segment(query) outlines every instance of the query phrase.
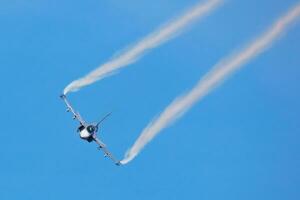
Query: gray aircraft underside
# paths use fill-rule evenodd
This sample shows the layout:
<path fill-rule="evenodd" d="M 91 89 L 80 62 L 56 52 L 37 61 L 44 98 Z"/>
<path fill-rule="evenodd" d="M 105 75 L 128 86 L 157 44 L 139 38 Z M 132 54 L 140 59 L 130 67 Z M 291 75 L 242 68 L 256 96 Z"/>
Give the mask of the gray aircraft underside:
<path fill-rule="evenodd" d="M 61 95 L 61 97 L 65 103 L 67 107 L 67 112 L 71 112 L 73 114 L 73 118 L 75 121 L 75 119 L 79 121 L 80 125 L 77 130 L 77 131 L 79 134 L 81 139 L 85 140 L 88 142 L 95 142 L 98 146 L 99 149 L 103 150 L 105 157 L 109 157 L 116 165 L 120 165 L 121 164 L 120 161 L 115 158 L 106 147 L 106 145 L 97 137 L 97 133 L 99 129 L 99 125 L 112 113 L 110 113 L 105 116 L 97 123 L 88 123 L 81 117 L 79 113 L 75 111 L 67 99 L 66 95 Z"/>

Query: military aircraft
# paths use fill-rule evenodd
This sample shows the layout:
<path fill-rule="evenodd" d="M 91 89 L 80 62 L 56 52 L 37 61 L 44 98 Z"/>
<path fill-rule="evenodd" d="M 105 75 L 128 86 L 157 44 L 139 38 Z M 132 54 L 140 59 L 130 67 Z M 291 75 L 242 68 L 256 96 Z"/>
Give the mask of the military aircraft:
<path fill-rule="evenodd" d="M 97 143 L 99 147 L 97 148 L 104 151 L 104 155 L 105 157 L 109 157 L 116 165 L 121 165 L 120 161 L 116 159 L 115 158 L 108 150 L 106 147 L 106 146 L 101 140 L 97 138 L 97 135 L 96 135 L 99 129 L 99 125 L 112 113 L 110 113 L 105 116 L 97 123 L 88 123 L 84 120 L 83 119 L 78 112 L 75 111 L 69 102 L 64 94 L 60 96 L 64 101 L 67 107 L 67 112 L 71 112 L 73 114 L 73 118 L 74 120 L 76 119 L 79 121 L 80 125 L 77 130 L 78 131 L 81 139 L 85 140 L 90 143 L 90 142 L 94 142 L 93 141 Z"/>

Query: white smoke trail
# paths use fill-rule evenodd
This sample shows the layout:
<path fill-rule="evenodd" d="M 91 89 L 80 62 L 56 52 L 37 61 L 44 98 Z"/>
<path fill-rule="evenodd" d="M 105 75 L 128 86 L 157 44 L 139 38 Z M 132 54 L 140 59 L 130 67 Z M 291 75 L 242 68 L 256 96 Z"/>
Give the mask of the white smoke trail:
<path fill-rule="evenodd" d="M 111 74 L 117 70 L 130 64 L 134 62 L 144 53 L 148 50 L 157 46 L 170 39 L 189 25 L 196 20 L 204 16 L 217 7 L 223 0 L 210 0 L 206 2 L 198 4 L 191 9 L 187 11 L 184 15 L 167 24 L 157 31 L 151 34 L 139 42 L 131 48 L 130 48 L 115 58 L 104 64 L 99 67 L 84 77 L 74 81 L 69 84 L 64 90 L 64 94 L 71 92 L 76 91 L 83 87 L 91 84 Z"/>
<path fill-rule="evenodd" d="M 120 162 L 123 164 L 130 162 L 142 149 L 149 142 L 161 131 L 181 116 L 185 112 L 189 109 L 198 101 L 204 97 L 226 78 L 260 53 L 264 50 L 276 40 L 288 27 L 292 23 L 300 16 L 300 4 L 291 9 L 286 15 L 282 17 L 266 32 L 243 50 L 234 56 L 224 60 L 219 63 L 208 73 L 197 84 L 190 92 L 183 96 L 178 98 L 168 106 L 160 116 L 146 127 L 129 151 L 126 153 L 125 158 Z"/>

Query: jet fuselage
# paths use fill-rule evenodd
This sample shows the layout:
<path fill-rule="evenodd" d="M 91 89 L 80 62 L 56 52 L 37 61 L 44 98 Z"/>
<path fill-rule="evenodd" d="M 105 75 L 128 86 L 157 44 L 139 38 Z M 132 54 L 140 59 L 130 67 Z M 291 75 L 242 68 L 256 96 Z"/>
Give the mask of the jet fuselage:
<path fill-rule="evenodd" d="M 94 134 L 96 134 L 97 128 L 96 126 L 92 125 L 84 126 L 82 125 L 78 127 L 77 132 L 79 132 L 80 138 L 89 142 L 92 142 L 94 139 Z"/>

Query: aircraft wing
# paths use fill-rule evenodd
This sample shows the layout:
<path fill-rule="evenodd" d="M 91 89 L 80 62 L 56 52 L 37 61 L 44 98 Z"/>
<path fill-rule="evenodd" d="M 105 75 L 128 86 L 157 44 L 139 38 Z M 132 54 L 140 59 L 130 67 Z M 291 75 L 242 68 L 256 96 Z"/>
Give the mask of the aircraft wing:
<path fill-rule="evenodd" d="M 64 101 L 67 107 L 67 112 L 71 112 L 73 114 L 73 118 L 78 120 L 79 121 L 81 125 L 85 125 L 86 124 L 85 122 L 80 115 L 80 114 L 75 111 L 69 102 L 66 97 L 66 95 L 61 95 L 61 97 Z"/>
<path fill-rule="evenodd" d="M 99 145 L 99 149 L 103 150 L 104 154 L 105 157 L 109 157 L 115 164 L 119 166 L 120 165 L 121 165 L 120 161 L 115 158 L 112 154 L 112 153 L 107 150 L 109 149 L 107 149 L 105 144 L 102 142 L 96 137 L 94 137 L 94 141 Z"/>

